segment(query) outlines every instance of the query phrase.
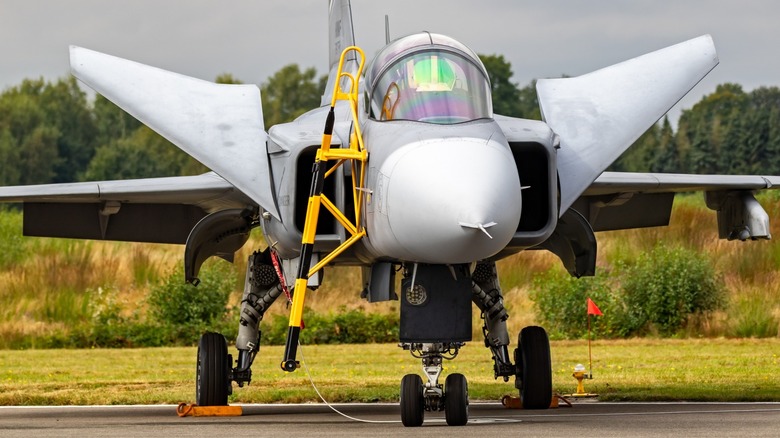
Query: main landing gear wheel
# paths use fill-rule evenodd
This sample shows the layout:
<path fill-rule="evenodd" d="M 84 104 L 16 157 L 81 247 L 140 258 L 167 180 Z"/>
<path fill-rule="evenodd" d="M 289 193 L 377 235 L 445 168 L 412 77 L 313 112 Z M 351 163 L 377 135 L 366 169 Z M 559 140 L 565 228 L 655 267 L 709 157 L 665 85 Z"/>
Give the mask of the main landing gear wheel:
<path fill-rule="evenodd" d="M 468 388 L 467 381 L 464 375 L 456 373 L 448 376 L 445 382 L 445 413 L 446 421 L 449 426 L 460 426 L 465 425 L 468 421 Z"/>
<path fill-rule="evenodd" d="M 519 345 L 515 353 L 515 361 L 517 365 L 518 373 L 516 378 L 520 381 L 515 384 L 519 389 L 523 409 L 549 409 L 552 399 L 552 377 L 549 340 L 543 327 L 531 326 L 521 330 L 519 338 Z"/>
<path fill-rule="evenodd" d="M 423 424 L 424 416 L 424 404 L 422 380 L 419 375 L 413 374 L 406 374 L 401 381 L 401 393 L 400 397 L 401 417 L 403 425 L 407 427 L 418 427 Z"/>
<path fill-rule="evenodd" d="M 198 348 L 196 378 L 196 404 L 200 406 L 226 406 L 231 383 L 228 379 L 228 375 L 231 365 L 231 360 L 227 352 L 227 344 L 223 335 L 216 333 L 206 333 L 201 336 Z"/>

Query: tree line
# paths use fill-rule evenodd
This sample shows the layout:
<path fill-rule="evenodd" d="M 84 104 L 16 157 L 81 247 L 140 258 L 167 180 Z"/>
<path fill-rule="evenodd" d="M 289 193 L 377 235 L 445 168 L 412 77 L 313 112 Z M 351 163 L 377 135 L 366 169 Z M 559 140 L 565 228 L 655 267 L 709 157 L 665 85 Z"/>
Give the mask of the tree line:
<path fill-rule="evenodd" d="M 206 168 L 100 95 L 90 100 L 74 78 L 64 78 L 53 82 L 27 78 L 20 85 L 6 89 L 0 95 L 0 185 L 14 185 L 201 174 Z M 609 170 L 627 171 L 742 174 L 747 173 L 780 174 L 780 89 L 762 87 L 746 93 L 739 84 L 721 84 L 691 108 L 682 112 L 675 132 L 668 118 L 651 127 Z M 301 69 L 296 63 L 282 68 L 261 85 L 265 127 L 286 122 L 319 105 L 326 81 L 314 68 Z M 522 87 L 512 81 L 512 65 L 500 55 L 480 55 L 491 79 L 494 113 L 541 120 L 534 82 Z M 241 83 L 229 73 L 216 78 L 217 83 Z"/>
<path fill-rule="evenodd" d="M 691 108 L 683 111 L 678 122 L 678 130 L 674 132 L 667 117 L 647 131 L 613 166 L 613 170 L 692 173 L 703 174 L 780 174 L 780 89 L 776 87 L 761 87 L 746 93 L 739 84 L 728 83 L 719 85 L 713 93 L 705 96 Z"/>

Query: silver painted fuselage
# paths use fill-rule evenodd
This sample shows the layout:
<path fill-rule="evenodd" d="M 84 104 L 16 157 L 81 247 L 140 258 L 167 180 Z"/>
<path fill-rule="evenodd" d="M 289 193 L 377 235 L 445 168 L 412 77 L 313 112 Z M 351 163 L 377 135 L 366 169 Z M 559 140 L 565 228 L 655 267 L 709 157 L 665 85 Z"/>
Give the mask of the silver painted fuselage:
<path fill-rule="evenodd" d="M 367 187 L 371 196 L 367 199 L 365 211 L 367 238 L 364 243 L 367 252 L 375 258 L 384 257 L 398 260 L 436 264 L 466 263 L 487 258 L 497 253 L 509 243 L 519 223 L 521 212 L 521 185 L 513 157 L 503 133 L 493 120 L 481 120 L 455 125 L 437 125 L 408 121 L 379 122 L 368 120 L 364 127 L 364 139 L 370 154 Z"/>
<path fill-rule="evenodd" d="M 368 235 L 336 261 L 351 264 L 385 260 L 442 264 L 465 263 L 488 258 L 505 249 L 516 234 L 521 214 L 521 181 L 512 152 L 501 128 L 495 120 L 484 119 L 453 125 L 440 125 L 410 121 L 377 121 L 366 118 L 361 126 L 369 156 L 364 190 L 365 198 L 362 219 Z M 317 132 L 324 124 L 325 111 L 318 109 L 289 124 L 277 125 L 268 133 L 274 151 L 271 155 L 272 172 L 277 190 L 281 193 L 296 193 L 298 197 L 280 197 L 279 207 L 282 221 L 266 216 L 263 227 L 267 240 L 286 258 L 295 258 L 300 247 L 302 202 L 308 190 L 309 180 L 295 172 L 309 173 L 311 160 L 321 134 Z M 339 169 L 326 184 L 326 192 L 334 202 L 345 210 L 349 208 L 346 194 L 351 190 L 346 169 Z M 320 226 L 314 248 L 318 252 L 329 251 L 345 238 L 342 229 Z M 337 122 L 334 132 L 334 144 L 348 137 L 348 125 Z"/>

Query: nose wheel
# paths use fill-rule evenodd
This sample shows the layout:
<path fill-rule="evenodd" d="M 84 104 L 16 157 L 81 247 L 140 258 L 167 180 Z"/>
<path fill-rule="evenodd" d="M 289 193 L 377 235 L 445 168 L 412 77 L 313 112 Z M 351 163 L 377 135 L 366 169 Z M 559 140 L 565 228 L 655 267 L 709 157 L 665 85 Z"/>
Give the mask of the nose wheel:
<path fill-rule="evenodd" d="M 465 425 L 468 421 L 468 408 L 469 404 L 468 397 L 468 386 L 467 381 L 464 375 L 457 373 L 448 376 L 445 381 L 445 415 L 447 424 L 451 426 L 460 426 Z"/>
<path fill-rule="evenodd" d="M 407 427 L 417 427 L 422 425 L 424 420 L 424 401 L 422 380 L 419 375 L 413 374 L 406 374 L 401 381 L 401 394 L 400 398 L 401 414 L 402 424 Z"/>
<path fill-rule="evenodd" d="M 400 403 L 402 424 L 407 427 L 418 427 L 423 424 L 425 412 L 429 405 L 430 400 L 426 400 L 425 393 L 425 388 L 419 375 L 413 374 L 408 374 L 401 380 L 401 394 Z M 443 408 L 448 426 L 461 426 L 468 423 L 468 384 L 464 375 L 456 373 L 448 376 L 445 382 Z"/>

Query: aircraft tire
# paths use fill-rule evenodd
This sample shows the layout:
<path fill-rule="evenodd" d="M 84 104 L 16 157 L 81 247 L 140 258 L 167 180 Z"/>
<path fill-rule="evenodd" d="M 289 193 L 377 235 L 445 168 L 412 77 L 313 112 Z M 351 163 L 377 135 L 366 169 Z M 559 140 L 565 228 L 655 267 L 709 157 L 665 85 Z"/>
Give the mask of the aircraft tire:
<path fill-rule="evenodd" d="M 228 397 L 230 383 L 228 379 L 228 373 L 230 365 L 227 350 L 227 343 L 223 335 L 216 333 L 206 333 L 201 336 L 198 347 L 196 377 L 196 404 L 200 406 L 226 406 Z"/>
<path fill-rule="evenodd" d="M 469 405 L 468 394 L 468 386 L 466 378 L 463 374 L 456 373 L 447 376 L 445 383 L 445 415 L 446 421 L 449 426 L 462 426 L 468 423 L 468 409 Z"/>
<path fill-rule="evenodd" d="M 519 343 L 516 360 L 519 371 L 518 378 L 521 378 L 520 395 L 523 409 L 549 409 L 552 399 L 552 376 L 549 341 L 546 332 L 542 327 L 534 326 L 522 328 L 519 338 Z"/>
<path fill-rule="evenodd" d="M 401 381 L 401 394 L 400 398 L 401 418 L 403 425 L 407 427 L 418 427 L 422 425 L 424 420 L 424 404 L 422 380 L 418 374 L 406 374 Z"/>

